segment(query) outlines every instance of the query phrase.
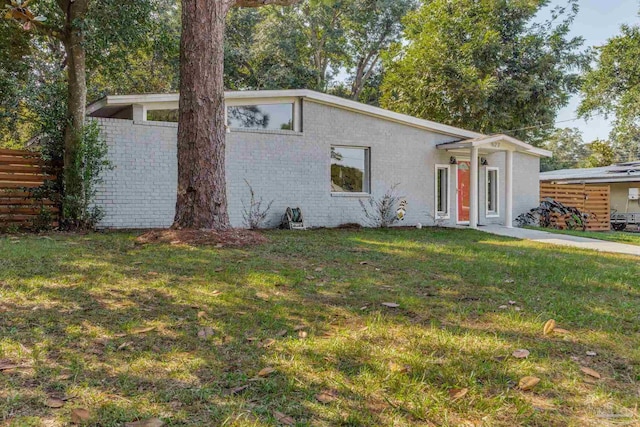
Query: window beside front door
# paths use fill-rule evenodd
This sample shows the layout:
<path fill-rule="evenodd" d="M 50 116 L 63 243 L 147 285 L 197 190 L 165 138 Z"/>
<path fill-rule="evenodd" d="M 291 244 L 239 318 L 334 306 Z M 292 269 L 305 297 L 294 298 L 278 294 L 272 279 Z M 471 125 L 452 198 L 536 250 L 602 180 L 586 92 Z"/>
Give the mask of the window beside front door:
<path fill-rule="evenodd" d="M 498 181 L 499 177 L 498 172 L 498 168 L 486 167 L 486 217 L 495 217 L 499 216 L 499 208 L 498 203 L 499 199 L 498 194 Z"/>
<path fill-rule="evenodd" d="M 435 181 L 435 199 L 436 211 L 435 213 L 436 219 L 447 219 L 450 215 L 450 202 L 449 198 L 450 190 L 450 165 L 436 165 L 435 174 L 436 172 Z"/>

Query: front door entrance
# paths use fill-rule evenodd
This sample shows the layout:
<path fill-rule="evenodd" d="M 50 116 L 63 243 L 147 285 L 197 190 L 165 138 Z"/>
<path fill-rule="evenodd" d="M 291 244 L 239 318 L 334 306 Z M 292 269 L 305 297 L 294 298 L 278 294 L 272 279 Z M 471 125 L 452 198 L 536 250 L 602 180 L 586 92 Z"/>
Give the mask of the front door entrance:
<path fill-rule="evenodd" d="M 470 161 L 458 161 L 457 170 L 457 223 L 468 223 L 470 218 Z"/>

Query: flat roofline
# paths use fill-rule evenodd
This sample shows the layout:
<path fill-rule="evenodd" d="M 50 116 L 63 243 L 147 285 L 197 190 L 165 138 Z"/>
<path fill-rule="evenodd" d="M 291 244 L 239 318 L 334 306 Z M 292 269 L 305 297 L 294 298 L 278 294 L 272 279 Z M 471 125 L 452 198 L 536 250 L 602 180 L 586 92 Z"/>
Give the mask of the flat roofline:
<path fill-rule="evenodd" d="M 607 178 L 603 177 L 593 178 L 550 178 L 540 177 L 540 182 L 552 182 L 560 184 L 570 184 L 593 183 L 620 183 L 637 182 L 640 186 L 640 176 L 636 175 L 637 176 L 629 176 L 611 177 Z"/>
<path fill-rule="evenodd" d="M 290 98 L 302 98 L 310 101 L 335 107 L 427 130 L 460 138 L 476 138 L 485 136 L 479 133 L 456 127 L 386 110 L 381 108 L 342 98 L 306 89 L 295 89 L 289 90 L 241 91 L 225 91 L 225 99 L 245 99 Z M 92 103 L 87 107 L 87 115 L 92 114 L 104 107 L 169 102 L 179 102 L 179 93 L 170 94 L 109 95 Z"/>

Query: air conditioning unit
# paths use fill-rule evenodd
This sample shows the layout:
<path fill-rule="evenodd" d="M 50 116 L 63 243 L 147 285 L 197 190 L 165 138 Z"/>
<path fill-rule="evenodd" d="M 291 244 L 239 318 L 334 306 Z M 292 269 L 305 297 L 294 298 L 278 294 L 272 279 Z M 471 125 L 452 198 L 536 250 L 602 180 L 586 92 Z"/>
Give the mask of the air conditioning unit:
<path fill-rule="evenodd" d="M 628 197 L 629 200 L 640 200 L 640 188 L 629 188 L 629 192 Z"/>

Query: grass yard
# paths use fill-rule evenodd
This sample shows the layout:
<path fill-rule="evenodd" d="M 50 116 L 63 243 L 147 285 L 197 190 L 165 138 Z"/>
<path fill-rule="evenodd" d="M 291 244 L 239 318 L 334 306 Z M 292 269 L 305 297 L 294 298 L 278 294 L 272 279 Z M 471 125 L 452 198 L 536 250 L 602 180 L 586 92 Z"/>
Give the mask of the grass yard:
<path fill-rule="evenodd" d="M 553 233 L 571 235 L 581 237 L 590 238 L 609 241 L 640 246 L 640 233 L 636 232 L 623 232 L 615 231 L 603 232 L 591 231 L 569 230 L 560 230 L 547 228 L 533 227 L 526 227 L 532 229 L 550 232 Z"/>
<path fill-rule="evenodd" d="M 326 230 L 307 232 L 267 232 L 271 243 L 247 249 L 161 245 L 136 246 L 132 233 L 0 237 L 0 367 L 12 364 L 20 367 L 0 372 L 0 426 L 61 426 L 70 423 L 73 408 L 86 408 L 91 414 L 87 425 L 110 426 L 159 417 L 169 426 L 518 426 L 577 426 L 640 425 L 640 266 L 637 258 L 540 245 L 467 230 L 424 229 L 420 230 Z M 516 386 L 523 376 L 537 376 L 541 383 L 526 392 Z M 543 324 L 552 317 L 565 332 L 543 335 Z M 529 349 L 528 359 L 511 356 L 516 349 Z M 583 366 L 600 373 L 600 380 L 581 372 Z M 58 409 L 47 407 L 58 399 L 69 399 Z"/>

